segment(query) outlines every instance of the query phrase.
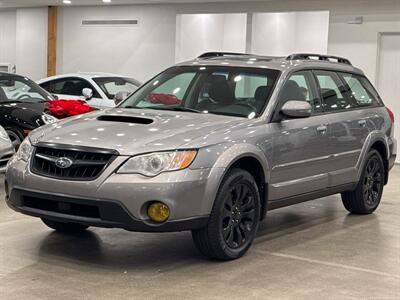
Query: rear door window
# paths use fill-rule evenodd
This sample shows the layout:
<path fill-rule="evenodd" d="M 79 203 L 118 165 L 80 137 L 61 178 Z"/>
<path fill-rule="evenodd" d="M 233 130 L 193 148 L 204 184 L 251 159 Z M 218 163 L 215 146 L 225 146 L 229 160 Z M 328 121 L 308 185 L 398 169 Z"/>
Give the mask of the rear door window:
<path fill-rule="evenodd" d="M 339 111 L 353 108 L 359 106 L 355 100 L 351 95 L 348 86 L 344 84 L 344 83 L 336 72 L 319 70 L 314 71 L 320 90 L 323 103 L 324 110 L 329 112 L 334 111 Z"/>

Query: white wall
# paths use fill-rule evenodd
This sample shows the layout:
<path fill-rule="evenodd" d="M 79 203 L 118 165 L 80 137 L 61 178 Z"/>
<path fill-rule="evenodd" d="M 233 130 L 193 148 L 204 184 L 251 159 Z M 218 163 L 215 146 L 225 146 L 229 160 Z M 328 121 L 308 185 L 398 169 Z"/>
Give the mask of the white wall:
<path fill-rule="evenodd" d="M 0 63 L 11 63 L 15 64 L 16 40 L 16 14 L 15 10 L 7 10 L 3 11 L 0 11 Z"/>
<path fill-rule="evenodd" d="M 364 23 L 360 25 L 355 25 L 347 24 L 347 20 L 351 18 L 341 17 L 337 17 L 331 21 L 329 32 L 329 45 L 328 52 L 344 56 L 349 58 L 353 64 L 361 68 L 368 76 L 372 82 L 376 83 L 378 48 L 378 32 L 400 32 L 400 14 L 393 14 L 382 15 L 378 14 L 372 15 L 368 15 L 364 17 Z"/>
<path fill-rule="evenodd" d="M 192 59 L 198 56 L 202 53 L 213 51 L 242 52 L 246 52 L 246 40 L 247 14 L 183 14 L 176 17 L 176 50 L 175 52 L 176 62 L 180 62 Z"/>
<path fill-rule="evenodd" d="M 252 18 L 253 19 L 252 32 L 252 52 L 259 54 L 277 56 L 283 56 L 292 53 L 300 52 L 305 53 L 319 53 L 326 54 L 328 45 L 329 11 L 322 11 L 320 12 L 307 12 L 269 13 L 255 13 Z"/>
<path fill-rule="evenodd" d="M 162 9 L 158 6 L 142 6 L 93 7 L 65 8 L 60 10 L 59 18 L 58 73 L 65 73 L 81 71 L 90 71 L 118 73 L 131 76 L 143 81 L 174 63 L 175 57 L 175 22 L 176 13 L 174 9 L 166 7 Z M 122 27 L 116 26 L 81 26 L 82 19 L 114 19 L 139 19 L 139 25 Z"/>
<path fill-rule="evenodd" d="M 26 8 L 22 9 L 18 9 L 16 15 L 16 57 L 17 73 L 26 75 L 35 80 L 45 77 L 47 73 L 47 29 L 48 15 L 47 8 Z"/>
<path fill-rule="evenodd" d="M 0 10 L 0 63 L 12 63 L 16 65 L 17 69 L 17 73 L 26 75 L 34 79 L 45 78 L 47 71 L 47 8 L 26 8 L 28 9 L 6 10 Z"/>
<path fill-rule="evenodd" d="M 397 30 L 400 18 L 400 0 L 392 0 L 368 1 L 368 6 L 364 0 L 347 0 L 325 1 L 303 0 L 281 0 L 279 1 L 223 3 L 154 5 L 111 6 L 101 7 L 66 7 L 60 8 L 59 26 L 58 73 L 82 71 L 101 71 L 121 73 L 133 76 L 143 81 L 167 67 L 175 63 L 175 30 L 177 14 L 212 13 L 233 13 L 315 11 L 330 10 L 330 23 L 328 45 L 328 53 L 346 56 L 363 69 L 371 79 L 375 80 L 377 53 L 377 31 Z M 81 26 L 81 19 L 96 19 L 101 18 L 140 19 L 138 27 L 122 28 L 85 28 Z M 363 15 L 366 21 L 361 25 L 348 25 L 347 21 L 354 17 Z"/>

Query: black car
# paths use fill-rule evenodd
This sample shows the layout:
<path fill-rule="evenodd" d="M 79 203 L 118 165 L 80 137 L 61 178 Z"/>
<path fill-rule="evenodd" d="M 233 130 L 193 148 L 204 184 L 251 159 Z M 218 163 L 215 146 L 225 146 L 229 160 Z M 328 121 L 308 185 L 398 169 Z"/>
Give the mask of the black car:
<path fill-rule="evenodd" d="M 43 125 L 53 123 L 58 119 L 46 113 L 48 109 L 47 103 L 55 98 L 40 87 L 34 82 L 26 77 L 18 75 L 0 72 L 0 125 L 4 127 L 16 149 L 24 139 L 33 129 Z"/>

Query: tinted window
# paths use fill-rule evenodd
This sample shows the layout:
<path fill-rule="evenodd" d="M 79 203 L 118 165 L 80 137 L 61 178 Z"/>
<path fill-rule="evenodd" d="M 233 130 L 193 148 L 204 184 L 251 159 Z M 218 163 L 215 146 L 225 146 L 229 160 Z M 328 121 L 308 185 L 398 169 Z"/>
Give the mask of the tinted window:
<path fill-rule="evenodd" d="M 0 102 L 41 102 L 51 100 L 52 98 L 34 82 L 24 77 L 14 76 L 9 76 L 0 76 Z"/>
<path fill-rule="evenodd" d="M 144 107 L 151 107 L 152 109 L 169 110 L 195 110 L 202 113 L 208 113 L 221 114 L 246 117 L 254 117 L 259 114 L 268 102 L 275 82 L 279 75 L 279 71 L 267 69 L 227 67 L 216 67 L 179 67 L 170 69 L 164 72 L 143 86 L 122 104 L 121 107 L 129 108 Z"/>
<path fill-rule="evenodd" d="M 321 71 L 317 70 L 319 71 L 315 71 L 316 77 L 320 88 L 321 94 L 323 101 L 324 111 L 336 111 L 348 109 L 353 108 L 358 106 L 358 105 L 354 98 L 351 97 L 351 93 L 347 85 L 345 85 L 338 75 L 337 73 L 328 71 Z"/>
<path fill-rule="evenodd" d="M 78 78 L 65 78 L 61 79 L 53 80 L 40 85 L 49 92 L 53 94 L 67 95 L 76 96 L 82 96 L 82 90 L 85 88 L 89 88 L 93 90 L 93 97 L 100 98 L 100 96 L 90 83 L 85 80 Z"/>
<path fill-rule="evenodd" d="M 351 97 L 357 102 L 358 106 L 374 106 L 379 105 L 379 97 L 374 89 L 367 79 L 364 77 L 357 75 L 343 73 L 339 73 L 339 75 L 347 85 L 350 92 Z"/>
<path fill-rule="evenodd" d="M 281 92 L 279 96 L 279 109 L 288 101 L 294 100 L 299 101 L 305 101 L 309 102 L 312 108 L 313 113 L 317 113 L 322 111 L 321 101 L 318 96 L 315 92 L 315 85 L 312 73 L 309 71 L 302 71 L 294 73 L 290 76 L 282 88 Z"/>

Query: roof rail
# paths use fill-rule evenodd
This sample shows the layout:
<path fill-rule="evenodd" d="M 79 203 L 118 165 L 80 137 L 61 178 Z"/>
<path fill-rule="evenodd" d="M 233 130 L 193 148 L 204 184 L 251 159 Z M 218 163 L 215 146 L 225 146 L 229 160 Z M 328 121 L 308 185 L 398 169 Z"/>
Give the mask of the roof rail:
<path fill-rule="evenodd" d="M 294 54 L 291 54 L 285 59 L 290 60 L 310 60 L 315 59 L 313 60 L 330 61 L 335 61 L 338 63 L 346 64 L 348 65 L 352 65 L 350 61 L 350 60 L 347 59 L 342 57 L 326 55 L 319 54 L 303 53 L 298 53 Z"/>
<path fill-rule="evenodd" d="M 251 54 L 240 53 L 228 52 L 207 52 L 202 54 L 197 58 L 210 58 L 214 57 L 231 56 L 250 56 Z"/>

